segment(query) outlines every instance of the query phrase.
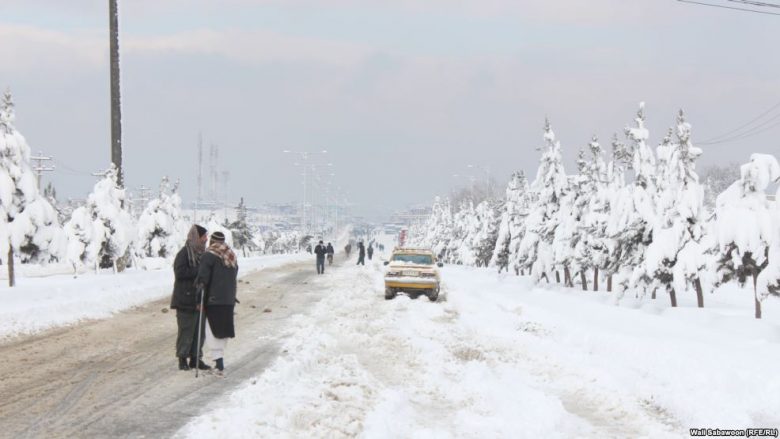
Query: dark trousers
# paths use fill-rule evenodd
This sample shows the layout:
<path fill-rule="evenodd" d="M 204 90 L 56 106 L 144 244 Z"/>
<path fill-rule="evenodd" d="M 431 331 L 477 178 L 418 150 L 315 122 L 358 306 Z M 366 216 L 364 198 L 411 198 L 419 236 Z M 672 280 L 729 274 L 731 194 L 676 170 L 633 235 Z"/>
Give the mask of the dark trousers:
<path fill-rule="evenodd" d="M 360 254 L 358 260 L 357 265 L 365 265 L 365 256 L 364 254 Z"/>
<path fill-rule="evenodd" d="M 317 269 L 317 273 L 319 274 L 323 274 L 325 270 L 325 258 L 323 257 L 317 257 L 316 263 Z"/>
<path fill-rule="evenodd" d="M 178 330 L 176 344 L 176 353 L 177 357 L 195 357 L 202 358 L 202 349 L 205 338 L 205 319 L 201 326 L 200 349 L 199 351 L 197 344 L 198 320 L 199 312 L 195 311 L 177 309 L 176 314 Z"/>

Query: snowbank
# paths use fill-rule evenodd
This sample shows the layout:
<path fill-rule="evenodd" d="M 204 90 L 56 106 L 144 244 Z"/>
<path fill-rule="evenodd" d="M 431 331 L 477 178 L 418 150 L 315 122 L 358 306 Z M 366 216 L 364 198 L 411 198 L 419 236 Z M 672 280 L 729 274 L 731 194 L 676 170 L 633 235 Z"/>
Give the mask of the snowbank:
<path fill-rule="evenodd" d="M 30 334 L 54 327 L 72 324 L 87 319 L 106 318 L 117 312 L 170 296 L 173 284 L 173 274 L 170 260 L 152 259 L 147 266 L 159 269 L 151 270 L 131 270 L 121 273 L 84 274 L 74 278 L 73 274 L 56 274 L 61 266 L 48 266 L 51 271 L 48 277 L 27 278 L 20 277 L 15 288 L 0 287 L 0 294 L 3 304 L 0 308 L 0 339 L 26 334 Z M 266 256 L 239 259 L 240 277 L 261 269 L 270 268 L 305 259 L 309 255 L 270 255 Z M 36 275 L 48 274 L 41 269 Z"/>
<path fill-rule="evenodd" d="M 373 265 L 333 270 L 312 282 L 311 288 L 328 288 L 328 295 L 308 314 L 291 317 L 279 360 L 230 396 L 212 404 L 218 408 L 199 416 L 177 434 L 184 437 L 270 437 L 464 438 L 501 437 L 687 437 L 687 428 L 705 426 L 731 428 L 780 425 L 780 379 L 774 371 L 780 362 L 780 325 L 751 318 L 751 295 L 744 291 L 729 291 L 707 298 L 707 309 L 695 309 L 695 298 L 681 297 L 679 309 L 669 309 L 661 299 L 650 305 L 626 299 L 616 307 L 610 294 L 536 288 L 529 279 L 496 275 L 493 271 L 455 267 L 444 268 L 446 301 L 437 303 L 401 296 L 391 302 L 383 300 L 380 268 L 377 260 Z"/>

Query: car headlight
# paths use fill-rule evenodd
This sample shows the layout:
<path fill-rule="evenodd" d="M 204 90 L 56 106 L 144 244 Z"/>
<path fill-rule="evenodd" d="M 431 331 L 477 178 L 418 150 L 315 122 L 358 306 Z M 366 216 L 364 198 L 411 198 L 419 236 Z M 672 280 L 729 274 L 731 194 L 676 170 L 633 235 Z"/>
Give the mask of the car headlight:
<path fill-rule="evenodd" d="M 396 277 L 401 276 L 401 272 L 399 271 L 388 271 L 386 274 L 386 276 L 391 277 Z"/>

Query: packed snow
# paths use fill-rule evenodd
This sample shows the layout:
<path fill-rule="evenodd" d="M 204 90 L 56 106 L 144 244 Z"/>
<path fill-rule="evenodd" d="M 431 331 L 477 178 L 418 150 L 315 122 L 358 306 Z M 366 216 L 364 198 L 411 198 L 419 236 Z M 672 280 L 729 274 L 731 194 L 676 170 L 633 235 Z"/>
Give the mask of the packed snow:
<path fill-rule="evenodd" d="M 313 281 L 311 287 L 329 291 L 309 314 L 292 316 L 287 323 L 288 333 L 280 339 L 283 355 L 228 397 L 213 401 L 202 414 L 179 432 L 180 437 L 325 437 L 406 438 L 547 437 L 687 437 L 688 427 L 715 426 L 739 428 L 780 425 L 780 377 L 774 372 L 780 361 L 780 324 L 755 320 L 742 308 L 751 304 L 738 297 L 752 293 L 732 286 L 708 299 L 709 308 L 696 310 L 692 297 L 681 297 L 682 308 L 673 308 L 661 301 L 646 303 L 630 297 L 618 301 L 615 294 L 535 286 L 531 279 L 477 268 L 446 266 L 443 271 L 446 298 L 436 303 L 400 296 L 390 301 L 383 300 L 382 269 L 377 261 L 369 266 L 334 269 Z M 236 343 L 272 343 L 278 340 L 242 340 L 239 327 Z M 771 298 L 765 305 L 774 312 L 780 312 L 780 302 Z"/>

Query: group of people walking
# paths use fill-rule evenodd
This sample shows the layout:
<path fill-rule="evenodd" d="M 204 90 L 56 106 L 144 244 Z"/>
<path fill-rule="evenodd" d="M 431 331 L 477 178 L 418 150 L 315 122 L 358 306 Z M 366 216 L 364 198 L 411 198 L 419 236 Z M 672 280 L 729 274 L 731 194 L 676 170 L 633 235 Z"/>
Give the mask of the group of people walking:
<path fill-rule="evenodd" d="M 328 261 L 328 265 L 332 265 L 335 251 L 331 243 L 329 242 L 326 247 L 321 239 L 314 250 L 316 257 L 317 274 L 324 274 L 325 268 L 325 264 L 326 256 Z"/>
<path fill-rule="evenodd" d="M 177 327 L 176 353 L 180 370 L 196 369 L 209 371 L 221 377 L 224 373 L 224 353 L 228 339 L 235 337 L 234 316 L 234 309 L 236 302 L 238 265 L 235 253 L 225 242 L 225 235 L 217 230 L 209 236 L 207 230 L 199 225 L 193 225 L 189 231 L 185 245 L 177 254 L 174 261 L 174 270 L 175 280 L 170 309 L 176 309 Z M 210 355 L 215 363 L 213 368 L 202 361 L 204 341 L 210 350 Z"/>

